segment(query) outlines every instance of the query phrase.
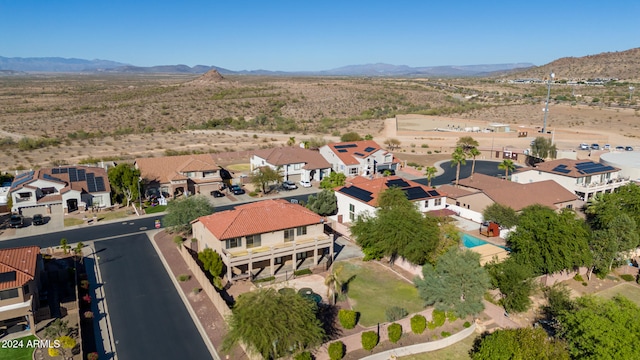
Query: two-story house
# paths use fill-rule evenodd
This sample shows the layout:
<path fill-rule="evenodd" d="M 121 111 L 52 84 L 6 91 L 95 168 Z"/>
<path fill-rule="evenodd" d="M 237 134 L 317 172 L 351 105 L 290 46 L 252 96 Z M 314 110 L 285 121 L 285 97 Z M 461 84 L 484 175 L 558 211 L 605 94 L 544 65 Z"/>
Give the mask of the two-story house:
<path fill-rule="evenodd" d="M 512 174 L 512 181 L 524 184 L 547 180 L 553 180 L 569 191 L 576 194 L 581 199 L 586 201 L 597 193 L 609 193 L 622 186 L 627 184 L 628 180 L 620 177 L 620 169 L 606 165 L 587 160 L 560 159 L 536 164 L 535 168 L 524 168 Z"/>
<path fill-rule="evenodd" d="M 30 215 L 37 213 L 52 213 L 71 212 L 91 206 L 104 207 L 111 207 L 111 190 L 106 170 L 98 167 L 75 166 L 73 167 L 44 168 L 23 173 L 15 177 L 9 192 L 12 199 L 12 211 Z"/>
<path fill-rule="evenodd" d="M 371 176 L 386 169 L 397 170 L 399 162 L 392 153 L 382 149 L 374 140 L 364 140 L 361 141 L 333 143 L 322 146 L 319 150 L 320 154 L 328 161 L 335 172 L 342 173 L 348 176 L 355 176 L 359 175 L 366 176 Z"/>
<path fill-rule="evenodd" d="M 372 180 L 365 177 L 355 177 L 347 179 L 346 184 L 336 189 L 335 192 L 338 210 L 336 215 L 331 216 L 331 219 L 340 223 L 353 223 L 359 215 L 366 215 L 375 216 L 375 212 L 378 206 L 378 199 L 381 193 L 385 190 L 392 187 L 397 187 L 404 191 L 408 199 L 413 202 L 418 210 L 424 213 L 428 213 L 432 211 L 436 212 L 444 209 L 446 205 L 446 197 L 439 191 L 433 188 L 408 180 L 395 176 L 373 178 Z"/>
<path fill-rule="evenodd" d="M 140 170 L 146 195 L 152 195 L 167 194 L 172 197 L 184 194 L 207 194 L 214 190 L 220 189 L 225 181 L 231 178 L 229 172 L 219 167 L 216 163 L 212 154 L 199 154 L 197 155 L 187 155 L 150 158 L 139 158 L 135 160 L 135 167 Z"/>
<path fill-rule="evenodd" d="M 331 172 L 331 166 L 318 151 L 297 147 L 276 147 L 276 148 L 256 150 L 253 152 L 250 161 L 251 172 L 263 166 L 268 166 L 274 169 L 280 169 L 285 180 L 296 182 L 301 180 L 304 181 L 320 181 Z"/>
<path fill-rule="evenodd" d="M 237 206 L 232 210 L 223 211 L 199 218 L 192 222 L 193 237 L 197 239 L 198 251 L 210 248 L 218 253 L 226 266 L 226 276 L 229 281 L 245 278 L 252 278 L 259 274 L 268 274 L 275 276 L 286 272 L 315 266 L 323 262 L 330 262 L 333 258 L 333 238 L 325 234 L 323 218 L 302 206 L 279 199 L 277 200 L 266 200 Z"/>
<path fill-rule="evenodd" d="M 34 315 L 38 308 L 40 280 L 40 276 L 44 269 L 39 246 L 27 246 L 25 247 L 9 248 L 0 250 L 0 334 L 5 334 L 8 330 L 15 326 L 30 328 L 32 334 L 35 334 L 36 330 Z"/>

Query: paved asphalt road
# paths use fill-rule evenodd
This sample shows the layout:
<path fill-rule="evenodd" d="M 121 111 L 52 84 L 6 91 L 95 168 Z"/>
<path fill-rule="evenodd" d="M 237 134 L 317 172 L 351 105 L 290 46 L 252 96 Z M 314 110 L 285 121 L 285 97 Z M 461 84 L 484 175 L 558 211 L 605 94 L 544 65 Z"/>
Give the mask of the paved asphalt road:
<path fill-rule="evenodd" d="M 156 360 L 195 359 L 208 359 L 212 358 L 174 286 L 146 234 L 137 234 L 96 242 L 95 246 L 109 310 L 118 359 L 152 359 Z"/>
<path fill-rule="evenodd" d="M 498 164 L 502 161 L 497 161 L 477 160 L 475 166 L 475 173 L 480 173 L 491 176 L 504 176 L 505 172 L 502 170 L 498 169 Z M 449 162 L 445 162 L 440 165 L 445 172 L 441 175 L 432 179 L 432 186 L 438 186 L 455 182 L 456 174 L 456 167 L 451 167 Z M 460 171 L 460 179 L 468 178 L 471 175 L 472 161 L 467 159 L 466 165 L 462 165 Z M 416 182 L 426 185 L 428 182 L 426 178 L 416 179 Z"/>

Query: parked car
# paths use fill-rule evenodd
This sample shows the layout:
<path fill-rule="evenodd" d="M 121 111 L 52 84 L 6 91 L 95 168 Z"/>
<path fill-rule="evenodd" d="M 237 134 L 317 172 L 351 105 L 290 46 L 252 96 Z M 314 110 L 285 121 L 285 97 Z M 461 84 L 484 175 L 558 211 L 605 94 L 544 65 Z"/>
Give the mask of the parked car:
<path fill-rule="evenodd" d="M 589 150 L 589 145 L 586 143 L 582 143 L 579 145 L 579 149 L 582 150 Z"/>
<path fill-rule="evenodd" d="M 10 218 L 9 225 L 10 227 L 15 228 L 20 228 L 24 226 L 24 218 L 22 215 L 16 214 L 12 214 Z"/>
<path fill-rule="evenodd" d="M 311 187 L 311 185 L 310 181 L 302 180 L 300 181 L 299 182 L 299 183 L 301 186 L 306 188 Z"/>
<path fill-rule="evenodd" d="M 625 147 L 621 146 L 617 146 L 616 145 L 615 150 L 620 151 L 624 151 L 625 149 Z"/>
<path fill-rule="evenodd" d="M 221 191 L 217 190 L 214 190 L 210 193 L 212 197 L 216 198 L 220 198 L 225 196 Z"/>
<path fill-rule="evenodd" d="M 604 150 L 610 150 L 611 146 L 610 144 L 605 144 L 603 147 Z"/>
<path fill-rule="evenodd" d="M 632 151 L 634 150 L 633 147 L 629 146 L 626 146 L 625 149 L 625 151 Z"/>
<path fill-rule="evenodd" d="M 230 189 L 231 189 L 232 193 L 235 195 L 245 194 L 245 190 L 239 185 L 232 185 Z"/>
<path fill-rule="evenodd" d="M 599 150 L 600 148 L 599 144 L 595 143 L 591 144 L 591 149 L 594 150 Z"/>
<path fill-rule="evenodd" d="M 283 181 L 282 184 L 282 188 L 286 190 L 293 190 L 297 189 L 297 185 L 294 182 L 290 181 Z"/>
<path fill-rule="evenodd" d="M 32 224 L 35 225 L 43 225 L 46 223 L 42 214 L 35 214 L 32 218 Z"/>

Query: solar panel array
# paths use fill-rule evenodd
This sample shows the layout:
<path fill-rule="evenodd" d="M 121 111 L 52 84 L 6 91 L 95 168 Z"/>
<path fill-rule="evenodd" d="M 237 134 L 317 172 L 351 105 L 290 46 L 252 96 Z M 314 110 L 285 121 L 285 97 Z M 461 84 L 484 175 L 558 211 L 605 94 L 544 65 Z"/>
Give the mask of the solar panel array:
<path fill-rule="evenodd" d="M 404 190 L 406 197 L 407 195 L 408 200 L 412 200 L 424 198 L 429 197 L 428 193 L 421 187 L 410 187 L 412 188 L 404 189 Z"/>
<path fill-rule="evenodd" d="M 392 180 L 388 180 L 386 183 L 387 187 L 399 187 L 403 188 L 408 187 L 411 185 L 402 179 L 394 179 Z"/>
<path fill-rule="evenodd" d="M 366 155 L 364 154 L 359 152 L 355 152 L 354 155 L 355 155 L 363 157 Z"/>
<path fill-rule="evenodd" d="M 20 175 L 20 176 L 15 178 L 14 182 L 12 183 L 12 187 L 14 187 L 14 188 L 20 185 L 33 179 L 34 172 L 32 171 L 25 173 Z"/>
<path fill-rule="evenodd" d="M 373 199 L 372 194 L 372 193 L 363 189 L 359 188 L 355 186 L 352 186 L 348 187 L 344 187 L 338 191 L 340 192 L 353 197 L 360 200 L 364 202 L 368 202 L 372 200 Z"/>
<path fill-rule="evenodd" d="M 346 144 L 342 145 L 336 145 L 335 148 L 337 149 L 341 149 L 357 147 L 357 145 L 355 144 Z"/>
<path fill-rule="evenodd" d="M 86 179 L 88 191 L 91 193 L 93 192 L 97 192 L 106 191 L 106 187 L 105 185 L 104 178 L 100 176 L 101 177 L 97 177 L 92 173 L 86 173 Z"/>
<path fill-rule="evenodd" d="M 344 149 L 338 149 L 337 151 L 341 153 L 345 153 L 348 151 Z"/>
<path fill-rule="evenodd" d="M 610 166 L 606 166 L 602 164 L 593 162 L 583 162 L 581 163 L 577 163 L 575 166 L 579 173 L 584 174 L 590 174 L 611 171 L 615 170 L 615 168 Z"/>
<path fill-rule="evenodd" d="M 64 183 L 64 181 L 56 177 L 52 176 L 48 174 L 43 174 L 43 178 L 49 180 L 56 181 Z"/>
<path fill-rule="evenodd" d="M 86 179 L 86 170 L 84 169 L 79 169 L 72 167 L 68 168 L 64 167 L 66 168 L 56 168 L 52 169 L 52 174 L 68 174 L 69 176 L 69 181 L 72 182 L 76 182 L 85 181 Z"/>
<path fill-rule="evenodd" d="M 32 171 L 28 171 L 30 172 L 26 172 L 21 174 L 17 176 L 16 176 L 14 180 L 18 180 L 24 177 L 29 176 L 33 176 L 34 172 Z"/>
<path fill-rule="evenodd" d="M 377 148 L 372 147 L 368 147 L 363 150 L 366 152 L 371 152 L 375 150 Z"/>
<path fill-rule="evenodd" d="M 551 171 L 558 172 L 566 174 L 570 173 L 572 171 L 569 169 L 567 169 L 567 166 L 563 164 L 557 166 Z"/>

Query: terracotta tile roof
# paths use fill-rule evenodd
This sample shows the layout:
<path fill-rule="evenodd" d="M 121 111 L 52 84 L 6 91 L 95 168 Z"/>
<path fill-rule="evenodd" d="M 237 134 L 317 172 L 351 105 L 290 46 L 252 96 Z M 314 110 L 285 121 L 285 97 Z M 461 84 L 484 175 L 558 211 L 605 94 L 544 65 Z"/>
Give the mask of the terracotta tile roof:
<path fill-rule="evenodd" d="M 224 240 L 232 238 L 275 231 L 320 223 L 323 218 L 302 206 L 297 204 L 292 204 L 282 199 L 276 200 L 267 200 L 236 206 L 235 209 L 215 213 L 207 216 L 201 217 L 193 222 L 200 221 L 218 240 Z"/>
<path fill-rule="evenodd" d="M 62 195 L 51 194 L 38 199 L 37 202 L 38 204 L 53 203 L 57 203 L 62 201 Z"/>
<path fill-rule="evenodd" d="M 593 161 L 587 160 L 558 159 L 550 161 L 539 163 L 533 168 L 535 170 L 570 177 L 577 178 L 619 171 L 621 169 L 601 164 Z M 522 168 L 517 172 L 522 172 L 532 170 L 531 168 Z"/>
<path fill-rule="evenodd" d="M 578 199 L 577 195 L 567 190 L 555 181 L 551 180 L 522 184 L 495 177 L 485 175 L 476 173 L 473 179 L 467 178 L 459 180 L 459 185 L 467 188 L 479 190 L 486 194 L 493 201 L 510 207 L 517 211 L 521 210 L 525 207 L 535 204 L 539 204 L 556 209 L 556 205 L 576 200 Z"/>
<path fill-rule="evenodd" d="M 480 192 L 479 190 L 472 190 L 468 189 L 458 188 L 452 185 L 446 184 L 447 185 L 442 185 L 437 188 L 438 191 L 446 195 L 448 198 L 455 199 L 465 196 Z"/>
<path fill-rule="evenodd" d="M 67 185 L 59 191 L 61 194 L 71 190 L 76 190 L 80 192 L 90 193 L 111 192 L 107 171 L 103 168 L 99 167 L 77 166 L 64 166 L 66 167 L 48 168 L 43 168 L 35 170 L 28 181 L 23 181 L 21 177 L 16 177 L 11 188 L 11 192 L 24 188 L 28 188 L 35 189 L 36 187 L 29 185 L 39 179 L 54 183 Z M 105 188 L 105 191 L 96 191 L 90 192 L 86 175 L 92 173 L 95 179 L 102 177 Z M 84 178 L 78 178 L 78 171 L 83 171 L 85 174 Z M 75 169 L 74 172 L 74 178 L 71 177 L 71 169 Z M 67 172 L 60 172 L 62 168 Z M 24 177 L 30 177 L 28 175 Z"/>
<path fill-rule="evenodd" d="M 380 147 L 375 141 L 371 140 L 362 140 L 364 141 L 344 142 L 326 144 L 341 160 L 346 165 L 355 165 L 359 164 L 358 158 L 366 157 L 378 151 L 383 151 L 384 154 L 389 153 Z M 399 162 L 395 157 L 392 162 Z"/>
<path fill-rule="evenodd" d="M 328 162 L 318 151 L 306 149 L 298 147 L 278 147 L 269 149 L 256 150 L 252 154 L 264 159 L 269 164 L 276 166 L 282 166 L 292 164 L 304 163 L 304 169 L 310 170 L 331 168 L 331 166 Z"/>
<path fill-rule="evenodd" d="M 135 161 L 137 167 L 141 172 L 141 177 L 149 181 L 156 181 L 162 184 L 168 183 L 172 180 L 182 180 L 187 179 L 186 176 L 181 175 L 180 172 L 211 171 L 216 171 L 221 168 L 217 166 L 212 154 L 200 154 L 196 155 L 189 155 L 173 156 L 153 158 L 137 158 Z"/>
<path fill-rule="evenodd" d="M 0 282 L 0 290 L 10 289 L 20 287 L 36 277 L 38 255 L 40 254 L 40 248 L 36 246 L 27 246 L 25 247 L 20 247 L 4 249 L 0 249 L 0 273 L 8 273 L 15 272 L 15 279 L 11 279 L 10 281 Z"/>
<path fill-rule="evenodd" d="M 443 196 L 441 192 L 431 187 L 426 186 L 410 180 L 404 179 L 398 176 L 379 177 L 372 179 L 359 176 L 347 179 L 345 186 L 336 188 L 335 191 L 370 205 L 376 207 L 380 193 L 392 186 L 397 186 L 406 191 L 414 191 L 409 189 L 422 189 L 427 196 L 421 196 L 415 197 L 410 200 L 415 201 L 430 198 L 439 198 Z M 367 199 L 358 198 L 356 194 L 362 191 L 369 193 Z M 427 193 L 431 190 L 431 194 Z"/>

